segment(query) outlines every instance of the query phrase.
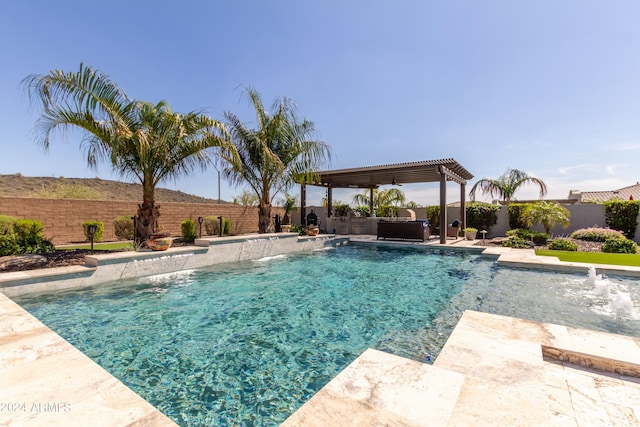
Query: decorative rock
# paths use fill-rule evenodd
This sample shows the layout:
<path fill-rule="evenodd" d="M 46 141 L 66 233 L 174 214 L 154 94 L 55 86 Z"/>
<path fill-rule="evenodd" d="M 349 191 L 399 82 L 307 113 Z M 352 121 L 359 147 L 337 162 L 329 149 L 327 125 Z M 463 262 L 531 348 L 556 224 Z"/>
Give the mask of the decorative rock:
<path fill-rule="evenodd" d="M 48 261 L 46 257 L 36 254 L 27 254 L 23 255 L 8 256 L 0 257 L 0 270 L 6 269 L 9 270 L 25 270 L 43 267 L 46 266 Z"/>

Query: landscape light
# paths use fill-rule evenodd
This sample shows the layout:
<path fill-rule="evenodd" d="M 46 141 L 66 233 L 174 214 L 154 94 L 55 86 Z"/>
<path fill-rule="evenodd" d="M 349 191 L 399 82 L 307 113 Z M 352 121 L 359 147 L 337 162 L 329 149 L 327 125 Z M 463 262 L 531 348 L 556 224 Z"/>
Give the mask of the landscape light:
<path fill-rule="evenodd" d="M 97 231 L 97 227 L 94 223 L 94 225 L 89 225 L 88 227 L 88 231 L 90 236 L 91 248 L 91 254 L 93 254 L 94 248 L 94 238 L 95 234 Z"/>
<path fill-rule="evenodd" d="M 202 236 L 202 226 L 204 219 L 202 216 L 199 216 L 197 220 L 198 220 L 199 226 L 199 233 L 200 239 Z"/>

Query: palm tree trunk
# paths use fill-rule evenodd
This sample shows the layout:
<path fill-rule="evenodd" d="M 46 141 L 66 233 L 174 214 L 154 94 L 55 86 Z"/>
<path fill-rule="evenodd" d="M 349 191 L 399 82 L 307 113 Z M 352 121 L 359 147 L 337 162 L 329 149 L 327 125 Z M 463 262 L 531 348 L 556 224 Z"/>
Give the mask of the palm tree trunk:
<path fill-rule="evenodd" d="M 151 180 L 143 183 L 143 203 L 138 206 L 138 211 L 136 221 L 136 234 L 135 238 L 137 243 L 144 242 L 151 234 L 156 232 L 157 222 L 160 215 L 159 208 L 161 207 L 155 205 L 154 196 L 154 187 L 146 184 Z"/>
<path fill-rule="evenodd" d="M 266 233 L 271 222 L 271 203 L 265 203 L 261 202 L 259 206 L 259 233 Z"/>

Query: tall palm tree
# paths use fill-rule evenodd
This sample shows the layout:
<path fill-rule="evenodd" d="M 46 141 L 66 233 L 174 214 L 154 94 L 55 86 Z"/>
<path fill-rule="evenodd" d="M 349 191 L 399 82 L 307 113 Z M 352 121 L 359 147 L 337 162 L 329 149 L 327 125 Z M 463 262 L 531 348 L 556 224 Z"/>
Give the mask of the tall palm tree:
<path fill-rule="evenodd" d="M 37 141 L 45 150 L 49 149 L 52 136 L 55 132 L 79 127 L 84 133 L 82 144 L 85 150 L 88 165 L 95 169 L 99 161 L 109 160 L 114 170 L 125 177 L 137 179 L 142 185 L 142 202 L 138 209 L 136 225 L 136 240 L 141 241 L 154 232 L 159 215 L 159 206 L 155 205 L 154 191 L 158 184 L 169 179 L 189 174 L 197 166 L 204 168 L 211 162 L 213 153 L 230 160 L 237 157 L 223 125 L 198 111 L 181 114 L 173 112 L 168 104 L 162 101 L 157 104 L 130 99 L 120 87 L 108 76 L 80 63 L 79 71 L 74 73 L 54 70 L 45 75 L 33 74 L 22 80 L 31 100 L 41 104 L 42 112 L 36 123 Z M 217 146 L 217 152 L 210 151 Z"/>
<path fill-rule="evenodd" d="M 259 93 L 254 88 L 244 88 L 256 115 L 257 125 L 255 129 L 249 127 L 235 115 L 226 111 L 224 115 L 233 142 L 239 155 L 239 160 L 232 165 L 223 166 L 223 172 L 229 181 L 237 185 L 246 183 L 259 198 L 258 226 L 260 234 L 266 232 L 271 220 L 272 197 L 289 188 L 298 180 L 306 177 L 311 178 L 314 171 L 331 159 L 330 147 L 325 143 L 314 139 L 316 132 L 313 122 L 298 118 L 295 106 L 289 98 L 277 98 L 269 112 L 265 109 Z"/>
<path fill-rule="evenodd" d="M 397 188 L 391 188 L 383 190 L 373 189 L 373 206 L 374 210 L 378 216 L 385 216 L 385 213 L 388 212 L 390 207 L 394 207 L 396 208 L 402 206 L 405 202 L 405 196 L 404 192 Z M 360 205 L 369 206 L 370 200 L 369 192 L 359 193 L 354 196 L 353 200 L 356 205 Z"/>
<path fill-rule="evenodd" d="M 485 194 L 489 193 L 492 197 L 497 196 L 501 198 L 504 203 L 509 204 L 513 198 L 515 192 L 522 186 L 526 184 L 534 184 L 540 187 L 540 197 L 542 198 L 547 192 L 546 184 L 541 180 L 535 177 L 530 176 L 526 172 L 516 169 L 509 169 L 497 179 L 491 179 L 483 178 L 474 184 L 469 193 L 472 200 L 475 201 L 475 195 L 478 188 Z"/>
<path fill-rule="evenodd" d="M 570 211 L 567 209 L 554 202 L 540 201 L 539 202 L 528 204 L 522 214 L 522 220 L 526 222 L 529 227 L 536 223 L 541 223 L 545 230 L 546 234 L 550 235 L 550 231 L 556 224 L 560 224 L 565 228 L 569 226 Z"/>

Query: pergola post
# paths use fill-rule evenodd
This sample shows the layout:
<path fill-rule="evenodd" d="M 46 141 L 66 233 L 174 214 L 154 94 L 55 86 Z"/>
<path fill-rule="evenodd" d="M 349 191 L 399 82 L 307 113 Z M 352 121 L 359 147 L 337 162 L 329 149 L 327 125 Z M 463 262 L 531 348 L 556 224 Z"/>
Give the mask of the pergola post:
<path fill-rule="evenodd" d="M 301 202 L 300 213 L 301 217 L 300 222 L 303 227 L 306 226 L 306 217 L 305 213 L 306 209 L 306 186 L 304 182 L 302 182 L 301 185 Z"/>
<path fill-rule="evenodd" d="M 447 221 L 446 206 L 446 187 L 447 177 L 445 173 L 441 169 L 440 174 L 440 224 L 439 228 L 440 242 L 442 244 L 446 244 Z"/>
<path fill-rule="evenodd" d="M 461 226 L 463 230 L 467 227 L 466 218 L 466 205 L 465 196 L 466 188 L 465 184 L 461 183 L 460 186 L 460 216 Z"/>
<path fill-rule="evenodd" d="M 370 188 L 369 205 L 370 212 L 370 216 L 373 217 L 375 213 L 374 210 L 374 187 Z"/>
<path fill-rule="evenodd" d="M 331 218 L 332 212 L 332 187 L 328 187 L 327 190 L 327 217 L 330 218 Z"/>

